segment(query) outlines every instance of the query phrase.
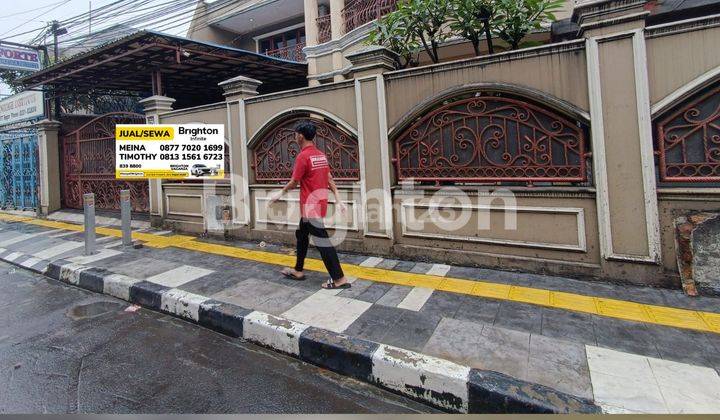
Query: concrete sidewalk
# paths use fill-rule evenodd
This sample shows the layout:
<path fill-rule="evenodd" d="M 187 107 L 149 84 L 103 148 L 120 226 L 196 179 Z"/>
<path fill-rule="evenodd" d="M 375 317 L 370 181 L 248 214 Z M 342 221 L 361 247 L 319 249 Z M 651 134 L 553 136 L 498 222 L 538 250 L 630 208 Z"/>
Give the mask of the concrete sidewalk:
<path fill-rule="evenodd" d="M 522 383 L 539 384 L 579 399 L 596 402 L 605 412 L 680 413 L 720 413 L 720 330 L 714 332 L 714 321 L 720 317 L 720 299 L 690 298 L 679 292 L 583 282 L 571 279 L 404 261 L 357 255 L 340 255 L 344 263 L 392 277 L 397 281 L 354 280 L 352 290 L 321 291 L 326 275 L 310 271 L 305 282 L 295 282 L 278 275 L 278 265 L 171 246 L 121 249 L 116 237 L 100 235 L 101 253 L 88 257 L 82 256 L 81 233 L 17 222 L 0 225 L 0 258 L 42 272 L 51 260 L 61 260 L 59 265 L 100 269 L 192 295 L 197 301 L 214 301 L 275 315 L 304 325 L 387 346 L 409 350 L 473 369 L 498 372 Z M 580 301 L 589 296 L 606 302 L 620 302 L 619 311 L 652 308 L 652 317 L 628 314 L 629 319 L 648 319 L 648 323 L 623 320 L 621 312 L 607 316 L 528 303 L 524 295 L 542 291 Z M 453 293 L 426 286 L 427 279 L 436 277 L 476 282 L 498 290 L 510 286 L 511 292 L 496 299 L 468 293 Z M 287 248 L 238 242 L 231 245 L 240 250 L 264 252 L 283 261 L 289 258 Z M 708 321 L 702 331 L 687 319 L 674 319 L 690 313 Z M 670 314 L 672 319 L 658 319 L 657 314 Z M 165 238 L 169 232 L 154 232 Z M 668 327 L 685 324 L 688 328 Z"/>

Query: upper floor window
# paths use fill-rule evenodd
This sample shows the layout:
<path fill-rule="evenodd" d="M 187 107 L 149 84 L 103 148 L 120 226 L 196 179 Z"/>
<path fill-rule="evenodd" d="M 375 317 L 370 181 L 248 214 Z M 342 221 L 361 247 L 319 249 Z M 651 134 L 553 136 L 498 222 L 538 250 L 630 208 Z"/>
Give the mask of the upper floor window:
<path fill-rule="evenodd" d="M 304 56 L 301 51 L 305 46 L 306 41 L 305 28 L 300 27 L 271 35 L 258 39 L 258 52 L 264 54 L 275 57 L 295 61 L 304 61 Z"/>

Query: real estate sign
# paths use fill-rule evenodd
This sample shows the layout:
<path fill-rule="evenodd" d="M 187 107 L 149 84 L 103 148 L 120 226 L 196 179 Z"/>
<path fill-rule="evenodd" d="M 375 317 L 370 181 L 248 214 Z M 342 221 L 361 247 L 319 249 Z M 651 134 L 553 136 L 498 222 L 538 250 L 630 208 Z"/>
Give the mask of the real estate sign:
<path fill-rule="evenodd" d="M 0 125 L 7 125 L 44 116 L 44 108 L 43 93 L 38 91 L 25 91 L 0 100 Z"/>
<path fill-rule="evenodd" d="M 4 69 L 30 71 L 36 71 L 41 69 L 40 55 L 38 51 L 29 49 L 0 44 L 0 69 Z"/>
<path fill-rule="evenodd" d="M 117 125 L 115 134 L 116 142 L 116 179 L 222 179 L 224 175 L 224 147 L 225 139 L 223 124 L 194 124 L 172 125 L 163 124 L 161 125 Z"/>

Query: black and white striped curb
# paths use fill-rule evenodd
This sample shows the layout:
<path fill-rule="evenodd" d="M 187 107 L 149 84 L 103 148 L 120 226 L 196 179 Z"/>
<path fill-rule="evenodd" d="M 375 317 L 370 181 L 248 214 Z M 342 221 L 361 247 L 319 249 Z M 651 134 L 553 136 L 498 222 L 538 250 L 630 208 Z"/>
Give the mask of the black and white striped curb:
<path fill-rule="evenodd" d="M 22 267 L 39 274 L 44 274 L 50 263 L 49 261 L 42 259 L 20 252 L 15 252 L 4 248 L 0 248 L 0 260 Z"/>
<path fill-rule="evenodd" d="M 292 356 L 321 367 L 410 397 L 448 411 L 464 413 L 600 413 L 601 409 L 590 401 L 559 392 L 551 388 L 523 381 L 495 372 L 479 370 L 434 357 L 317 328 L 277 316 L 210 299 L 204 296 L 113 273 L 104 269 L 90 267 L 58 259 L 48 265 L 45 274 L 54 279 L 96 292 L 110 295 L 141 306 L 173 315 L 232 337 L 240 338 Z"/>

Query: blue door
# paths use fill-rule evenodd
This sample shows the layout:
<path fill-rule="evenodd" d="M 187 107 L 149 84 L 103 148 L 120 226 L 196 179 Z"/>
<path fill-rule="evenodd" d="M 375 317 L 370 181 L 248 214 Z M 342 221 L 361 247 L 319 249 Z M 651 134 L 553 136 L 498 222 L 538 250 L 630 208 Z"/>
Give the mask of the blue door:
<path fill-rule="evenodd" d="M 36 130 L 14 130 L 0 133 L 0 207 L 24 210 L 36 209 L 37 204 L 38 182 L 38 169 L 37 134 Z"/>

